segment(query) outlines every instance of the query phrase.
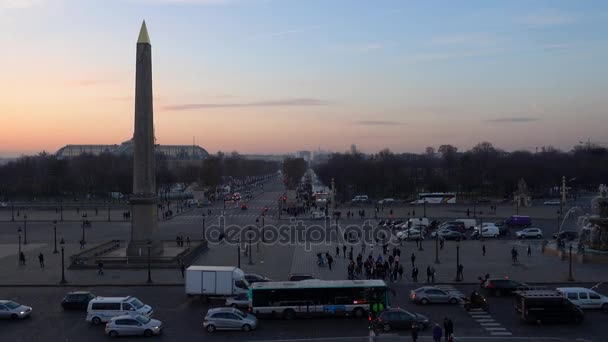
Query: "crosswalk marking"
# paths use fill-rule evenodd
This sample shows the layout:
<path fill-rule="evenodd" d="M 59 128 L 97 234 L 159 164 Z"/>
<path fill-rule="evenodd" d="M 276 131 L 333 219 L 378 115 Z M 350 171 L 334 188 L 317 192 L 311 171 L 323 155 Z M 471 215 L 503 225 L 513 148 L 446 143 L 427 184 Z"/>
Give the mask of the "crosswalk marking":
<path fill-rule="evenodd" d="M 468 313 L 474 321 L 475 321 L 492 336 L 510 336 L 513 334 L 505 329 L 507 328 L 502 327 L 500 323 L 496 322 L 488 312 L 480 308 L 473 309 L 469 309 Z M 446 285 L 444 290 L 449 290 L 450 285 Z"/>

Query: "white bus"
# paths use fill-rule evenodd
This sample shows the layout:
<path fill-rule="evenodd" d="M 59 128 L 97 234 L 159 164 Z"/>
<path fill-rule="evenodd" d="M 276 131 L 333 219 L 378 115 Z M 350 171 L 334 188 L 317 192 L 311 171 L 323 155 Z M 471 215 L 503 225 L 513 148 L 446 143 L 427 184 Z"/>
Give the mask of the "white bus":
<path fill-rule="evenodd" d="M 426 202 L 428 204 L 456 204 L 456 193 L 422 193 L 418 195 L 418 199 L 411 203 L 416 204 L 422 204 Z"/>
<path fill-rule="evenodd" d="M 282 317 L 286 319 L 292 319 L 298 316 L 347 316 L 362 317 L 371 310 L 372 305 L 376 304 L 380 307 L 388 308 L 388 294 L 386 282 L 379 280 L 339 280 L 335 281 L 315 280 L 305 280 L 290 282 L 260 282 L 252 284 L 249 291 L 249 310 L 256 316 Z"/>

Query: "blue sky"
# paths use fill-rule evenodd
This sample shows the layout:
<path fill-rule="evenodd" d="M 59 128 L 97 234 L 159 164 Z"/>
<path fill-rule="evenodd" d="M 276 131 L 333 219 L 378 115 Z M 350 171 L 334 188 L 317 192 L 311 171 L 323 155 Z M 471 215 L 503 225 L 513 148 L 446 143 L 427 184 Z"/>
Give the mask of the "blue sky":
<path fill-rule="evenodd" d="M 464 150 L 485 139 L 509 151 L 551 145 L 566 149 L 588 138 L 601 143 L 606 125 L 607 45 L 608 1 L 421 1 L 259 0 L 0 0 L 0 42 L 5 52 L 0 58 L 0 72 L 6 76 L 3 92 L 7 98 L 0 106 L 4 119 L 0 129 L 0 154 L 14 154 L 56 149 L 67 143 L 118 143 L 132 135 L 134 60 L 135 42 L 142 19 L 147 21 L 153 48 L 156 133 L 159 142 L 169 144 L 197 142 L 211 151 L 236 150 L 247 153 L 276 152 L 318 148 L 345 151 L 352 142 L 368 153 L 387 147 L 395 151 L 423 152 L 424 147 L 450 143 Z M 38 139 L 23 141 L 24 134 L 36 134 Z M 97 125 L 113 129 L 82 129 Z"/>

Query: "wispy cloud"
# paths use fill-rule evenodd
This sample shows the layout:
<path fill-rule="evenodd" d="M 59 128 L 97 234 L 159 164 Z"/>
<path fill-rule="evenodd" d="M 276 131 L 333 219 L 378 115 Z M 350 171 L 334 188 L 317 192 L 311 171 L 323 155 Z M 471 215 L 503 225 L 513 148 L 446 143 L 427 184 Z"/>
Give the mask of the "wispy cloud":
<path fill-rule="evenodd" d="M 494 123 L 522 123 L 540 121 L 540 119 L 539 118 L 531 117 L 507 117 L 503 118 L 500 118 L 485 120 L 485 122 Z"/>
<path fill-rule="evenodd" d="M 352 122 L 356 125 L 369 126 L 397 126 L 406 125 L 405 123 L 396 121 L 380 120 L 358 120 Z"/>
<path fill-rule="evenodd" d="M 529 15 L 521 19 L 522 22 L 530 26 L 535 27 L 543 27 L 560 26 L 570 24 L 576 22 L 578 17 L 568 14 L 555 12 L 551 11 Z"/>
<path fill-rule="evenodd" d="M 496 38 L 484 33 L 467 33 L 465 34 L 452 34 L 441 36 L 435 37 L 430 40 L 430 45 L 439 45 L 443 46 L 448 45 L 462 45 L 475 46 L 473 45 L 481 46 L 496 45 Z"/>
<path fill-rule="evenodd" d="M 318 99 L 302 98 L 296 98 L 292 99 L 273 100 L 265 101 L 233 103 L 195 103 L 164 106 L 163 109 L 176 111 L 187 110 L 191 110 L 205 108 L 233 108 L 256 107 L 274 107 L 297 106 L 326 106 L 331 104 L 330 102 Z"/>
<path fill-rule="evenodd" d="M 312 25 L 308 26 L 305 26 L 297 28 L 283 30 L 279 31 L 263 33 L 252 36 L 252 39 L 259 39 L 270 38 L 287 35 L 300 33 L 319 29 L 320 28 L 324 26 L 322 25 Z"/>

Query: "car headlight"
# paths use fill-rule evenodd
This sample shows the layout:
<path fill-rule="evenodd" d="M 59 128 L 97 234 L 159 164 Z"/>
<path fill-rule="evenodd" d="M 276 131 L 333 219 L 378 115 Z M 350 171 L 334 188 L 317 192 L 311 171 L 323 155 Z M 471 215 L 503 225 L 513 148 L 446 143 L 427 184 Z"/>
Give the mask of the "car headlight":
<path fill-rule="evenodd" d="M 20 315 L 24 315 L 25 313 L 25 311 L 20 311 Z"/>

